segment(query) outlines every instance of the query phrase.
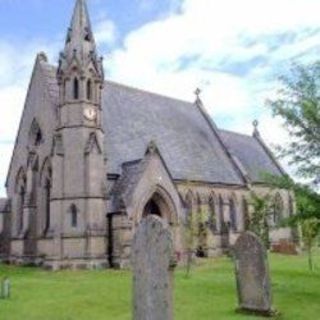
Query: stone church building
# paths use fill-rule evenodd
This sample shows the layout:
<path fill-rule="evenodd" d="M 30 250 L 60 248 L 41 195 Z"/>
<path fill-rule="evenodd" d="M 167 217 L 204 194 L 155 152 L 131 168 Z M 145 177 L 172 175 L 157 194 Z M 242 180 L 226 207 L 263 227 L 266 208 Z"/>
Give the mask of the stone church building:
<path fill-rule="evenodd" d="M 174 238 L 176 255 L 182 257 L 186 250 L 185 225 L 195 219 L 198 230 L 195 246 L 198 256 L 213 256 L 224 252 L 234 241 L 239 233 L 246 228 L 252 210 L 250 195 L 252 191 L 261 194 L 271 192 L 262 179 L 262 172 L 283 175 L 283 170 L 263 141 L 256 126 L 252 136 L 240 134 L 219 129 L 208 114 L 198 95 L 193 103 L 186 102 L 137 89 L 109 81 L 104 75 L 103 60 L 98 55 L 85 0 L 77 0 L 63 50 L 57 66 L 50 64 L 44 53 L 38 54 L 34 66 L 6 182 L 7 198 L 0 200 L 0 256 L 2 260 L 14 263 L 43 265 L 48 268 L 85 267 L 125 267 L 129 264 L 131 243 L 135 229 L 141 218 L 149 214 L 161 216 L 170 225 Z M 274 201 L 272 220 L 270 219 L 272 243 L 291 238 L 291 230 L 273 228 L 280 218 L 293 213 L 293 199 L 287 190 L 271 191 Z"/>

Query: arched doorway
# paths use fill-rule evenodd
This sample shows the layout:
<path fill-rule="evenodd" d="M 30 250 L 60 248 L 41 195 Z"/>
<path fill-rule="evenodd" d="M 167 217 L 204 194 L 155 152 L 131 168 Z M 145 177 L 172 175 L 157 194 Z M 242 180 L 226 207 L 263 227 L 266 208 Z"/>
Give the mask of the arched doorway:
<path fill-rule="evenodd" d="M 149 215 L 155 215 L 161 217 L 162 217 L 160 209 L 158 205 L 155 201 L 156 200 L 151 199 L 146 205 L 144 209 L 143 217 L 145 217 Z"/>
<path fill-rule="evenodd" d="M 165 191 L 161 189 L 157 190 L 152 193 L 150 197 L 145 199 L 148 199 L 142 207 L 137 221 L 139 224 L 139 220 L 149 215 L 155 215 L 162 218 L 166 221 L 171 225 L 175 223 L 177 215 L 176 210 L 176 206 L 175 208 L 174 202 L 169 194 Z"/>

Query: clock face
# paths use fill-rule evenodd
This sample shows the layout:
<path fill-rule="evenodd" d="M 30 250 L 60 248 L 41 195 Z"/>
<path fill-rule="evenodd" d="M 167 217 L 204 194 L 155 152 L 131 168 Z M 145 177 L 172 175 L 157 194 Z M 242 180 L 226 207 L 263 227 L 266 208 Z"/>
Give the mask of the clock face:
<path fill-rule="evenodd" d="M 97 116 L 97 112 L 94 108 L 90 107 L 84 110 L 84 116 L 87 120 L 92 121 L 94 121 L 95 120 Z"/>

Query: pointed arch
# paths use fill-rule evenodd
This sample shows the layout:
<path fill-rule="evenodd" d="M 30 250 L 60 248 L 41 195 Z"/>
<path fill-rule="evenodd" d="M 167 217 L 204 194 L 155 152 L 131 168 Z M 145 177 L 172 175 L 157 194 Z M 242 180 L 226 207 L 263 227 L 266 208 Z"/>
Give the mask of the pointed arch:
<path fill-rule="evenodd" d="M 91 132 L 93 133 L 90 133 L 88 140 L 85 147 L 85 154 L 88 155 L 91 153 L 96 152 L 97 154 L 101 154 L 102 153 L 102 149 L 98 140 L 97 136 L 95 132 Z"/>
<path fill-rule="evenodd" d="M 170 224 L 176 225 L 178 221 L 177 210 L 175 203 L 170 194 L 160 185 L 156 185 L 148 192 L 138 206 L 137 211 L 136 222 L 139 222 L 143 216 L 147 215 L 149 213 L 146 211 L 148 203 L 149 205 L 151 200 L 154 206 L 155 204 L 158 208 L 156 211 L 157 215 L 158 215 Z M 157 207 L 152 207 L 155 209 Z"/>

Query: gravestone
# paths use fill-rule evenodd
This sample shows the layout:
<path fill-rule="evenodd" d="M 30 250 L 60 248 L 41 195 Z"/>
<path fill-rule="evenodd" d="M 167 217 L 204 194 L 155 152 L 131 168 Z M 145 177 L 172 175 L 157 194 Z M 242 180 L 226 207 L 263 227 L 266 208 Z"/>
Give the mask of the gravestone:
<path fill-rule="evenodd" d="M 10 291 L 11 287 L 10 280 L 8 278 L 4 278 L 1 283 L 1 298 L 4 299 L 9 299 L 10 297 Z"/>
<path fill-rule="evenodd" d="M 264 316 L 273 316 L 271 287 L 268 262 L 266 249 L 260 239 L 253 232 L 245 232 L 239 237 L 234 246 L 233 250 L 235 262 L 235 268 L 239 305 L 238 311 L 240 312 L 256 314 Z"/>
<path fill-rule="evenodd" d="M 161 218 L 153 215 L 150 215 L 143 219 L 138 227 L 133 241 L 132 252 L 133 276 L 133 320 L 173 320 L 173 304 L 172 300 L 173 280 L 173 272 L 175 265 L 173 257 L 173 243 L 170 231 Z"/>

